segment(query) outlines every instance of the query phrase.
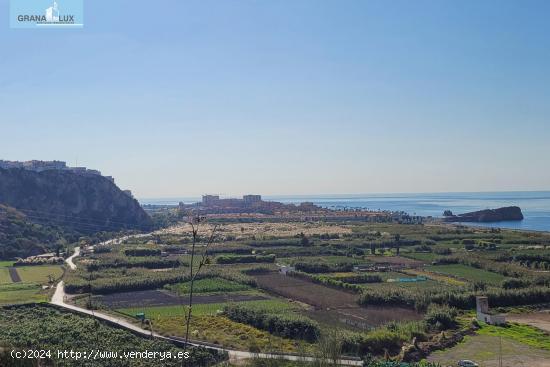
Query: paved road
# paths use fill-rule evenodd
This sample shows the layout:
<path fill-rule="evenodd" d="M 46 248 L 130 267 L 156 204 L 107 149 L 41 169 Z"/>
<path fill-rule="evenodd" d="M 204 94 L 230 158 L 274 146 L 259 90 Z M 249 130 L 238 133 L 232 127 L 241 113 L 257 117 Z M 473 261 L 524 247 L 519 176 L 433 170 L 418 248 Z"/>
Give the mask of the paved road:
<path fill-rule="evenodd" d="M 89 315 L 99 319 L 108 321 L 147 337 L 151 336 L 168 341 L 173 341 L 181 343 L 184 339 L 176 337 L 169 337 L 158 334 L 142 328 L 131 323 L 121 318 L 116 317 L 99 312 L 86 309 L 66 303 L 66 294 L 64 288 L 64 282 L 61 281 L 57 284 L 55 292 L 50 302 L 55 305 L 83 314 Z M 271 358 L 278 359 L 282 359 L 294 361 L 307 361 L 312 362 L 316 358 L 284 354 L 253 353 L 246 351 L 242 351 L 216 347 L 209 345 L 194 342 L 189 344 L 195 346 L 199 346 L 214 350 L 227 352 L 231 361 L 255 358 L 262 358 L 266 359 Z M 343 359 L 338 361 L 338 364 L 346 366 L 362 366 L 362 361 L 351 359 Z M 76 267 L 72 260 L 80 253 L 80 249 L 76 246 L 75 252 L 72 256 L 66 259 L 66 262 L 73 271 Z M 130 237 L 130 235 L 122 238 L 104 242 L 103 244 L 118 243 Z M 142 237 L 146 235 L 136 235 Z"/>

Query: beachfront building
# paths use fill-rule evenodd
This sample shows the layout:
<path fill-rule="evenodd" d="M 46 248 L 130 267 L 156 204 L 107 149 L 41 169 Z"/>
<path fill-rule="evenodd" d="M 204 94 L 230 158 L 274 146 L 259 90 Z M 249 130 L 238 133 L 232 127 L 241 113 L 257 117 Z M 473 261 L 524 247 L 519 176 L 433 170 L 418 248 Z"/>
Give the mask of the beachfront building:
<path fill-rule="evenodd" d="M 262 200 L 261 195 L 252 195 L 248 194 L 250 195 L 244 195 L 243 198 L 244 205 L 251 205 L 255 203 L 260 203 Z"/>

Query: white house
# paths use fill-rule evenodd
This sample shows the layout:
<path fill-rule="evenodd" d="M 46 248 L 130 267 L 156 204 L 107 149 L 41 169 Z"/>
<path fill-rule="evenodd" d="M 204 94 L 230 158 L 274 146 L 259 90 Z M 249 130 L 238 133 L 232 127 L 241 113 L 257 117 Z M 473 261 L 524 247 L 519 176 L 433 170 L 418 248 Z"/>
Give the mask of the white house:
<path fill-rule="evenodd" d="M 505 316 L 501 315 L 491 314 L 489 310 L 488 298 L 484 296 L 476 296 L 476 302 L 477 320 L 484 322 L 488 324 L 497 325 L 501 325 L 506 324 Z"/>

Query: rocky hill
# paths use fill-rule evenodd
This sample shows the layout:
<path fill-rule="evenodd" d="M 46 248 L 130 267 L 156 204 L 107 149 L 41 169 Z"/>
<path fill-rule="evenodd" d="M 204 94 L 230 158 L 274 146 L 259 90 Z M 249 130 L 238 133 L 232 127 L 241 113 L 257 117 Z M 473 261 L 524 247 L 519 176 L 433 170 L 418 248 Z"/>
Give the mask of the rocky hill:
<path fill-rule="evenodd" d="M 61 244 L 65 242 L 60 237 L 60 229 L 57 227 L 40 225 L 29 221 L 24 214 L 13 208 L 0 204 L 0 259 L 13 259 L 17 257 L 24 257 L 41 254 L 55 248 L 57 244 Z"/>
<path fill-rule="evenodd" d="M 511 221 L 516 221 L 523 220 L 524 217 L 520 208 L 516 206 L 512 206 L 508 207 L 504 207 L 496 209 L 489 209 L 456 215 L 449 215 L 444 218 L 445 221 L 450 222 L 488 222 Z"/>
<path fill-rule="evenodd" d="M 145 230 L 150 229 L 152 225 L 151 219 L 136 200 L 119 189 L 111 180 L 99 175 L 87 175 L 61 170 L 50 170 L 39 172 L 15 168 L 16 169 L 0 169 L 0 203 L 14 208 L 24 214 L 26 218 L 36 223 L 51 224 L 67 228 L 82 233 L 93 233 L 103 231 L 116 231 L 124 229 L 132 229 Z"/>

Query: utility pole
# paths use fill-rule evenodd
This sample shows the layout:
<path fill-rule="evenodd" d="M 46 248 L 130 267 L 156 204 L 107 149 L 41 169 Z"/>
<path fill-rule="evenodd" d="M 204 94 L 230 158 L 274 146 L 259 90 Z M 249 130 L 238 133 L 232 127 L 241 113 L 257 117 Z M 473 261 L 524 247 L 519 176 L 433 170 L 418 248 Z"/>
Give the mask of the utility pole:
<path fill-rule="evenodd" d="M 502 336 L 500 336 L 499 341 L 499 367 L 502 367 Z"/>

